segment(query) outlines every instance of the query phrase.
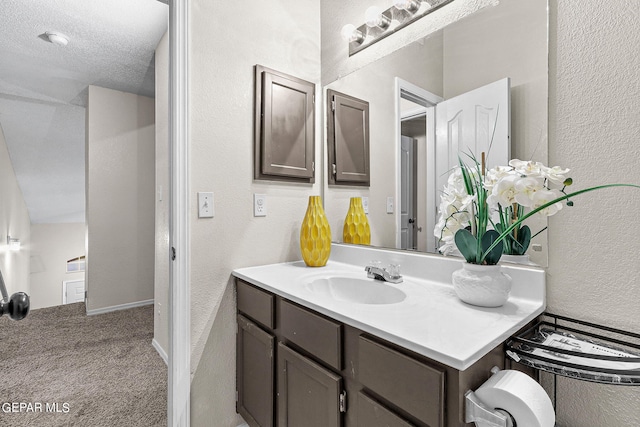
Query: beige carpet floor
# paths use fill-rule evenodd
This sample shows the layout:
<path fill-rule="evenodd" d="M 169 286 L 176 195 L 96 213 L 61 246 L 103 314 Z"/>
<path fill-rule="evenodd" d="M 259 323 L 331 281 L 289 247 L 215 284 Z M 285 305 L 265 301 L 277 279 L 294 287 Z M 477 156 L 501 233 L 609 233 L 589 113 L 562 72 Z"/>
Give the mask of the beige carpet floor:
<path fill-rule="evenodd" d="M 166 426 L 167 367 L 152 345 L 153 331 L 153 305 L 93 316 L 86 316 L 84 302 L 56 307 L 34 310 L 22 321 L 13 321 L 4 315 L 0 320 L 0 426 L 22 427 L 75 426 L 91 427 L 110 426 Z"/>

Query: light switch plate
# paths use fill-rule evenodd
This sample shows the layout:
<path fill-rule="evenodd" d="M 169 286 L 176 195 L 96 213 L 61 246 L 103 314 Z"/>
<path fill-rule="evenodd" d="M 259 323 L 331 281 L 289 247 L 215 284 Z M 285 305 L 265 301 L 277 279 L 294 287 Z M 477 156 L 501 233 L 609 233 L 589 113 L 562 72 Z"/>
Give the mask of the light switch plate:
<path fill-rule="evenodd" d="M 213 192 L 198 192 L 198 218 L 210 218 L 214 217 L 214 205 Z"/>
<path fill-rule="evenodd" d="M 368 197 L 362 197 L 362 203 L 364 212 L 368 215 L 369 213 L 369 202 Z"/>
<path fill-rule="evenodd" d="M 392 214 L 394 211 L 394 198 L 392 197 L 387 197 L 386 206 L 386 211 L 388 214 Z"/>
<path fill-rule="evenodd" d="M 257 217 L 263 217 L 267 215 L 266 196 L 266 194 L 255 194 L 254 192 L 254 216 Z"/>

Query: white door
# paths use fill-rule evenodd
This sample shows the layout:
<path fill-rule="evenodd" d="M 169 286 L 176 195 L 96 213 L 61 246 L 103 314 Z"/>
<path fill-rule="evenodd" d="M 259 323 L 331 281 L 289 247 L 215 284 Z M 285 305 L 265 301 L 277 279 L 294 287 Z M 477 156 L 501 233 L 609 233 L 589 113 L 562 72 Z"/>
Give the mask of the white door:
<path fill-rule="evenodd" d="M 69 304 L 79 302 L 84 302 L 85 296 L 85 283 L 84 278 L 80 280 L 64 281 L 63 284 L 63 304 Z"/>
<path fill-rule="evenodd" d="M 401 136 L 401 195 L 400 199 L 401 233 L 401 249 L 415 249 L 415 223 L 416 219 L 415 206 L 415 188 L 416 172 L 414 169 L 416 145 L 416 141 L 412 138 L 405 136 Z"/>
<path fill-rule="evenodd" d="M 482 151 L 486 154 L 486 169 L 499 165 L 507 165 L 510 158 L 510 78 L 506 78 L 436 104 L 436 206 L 438 206 L 441 192 L 443 187 L 446 183 L 450 170 L 459 164 L 459 155 L 467 164 L 471 164 L 469 158 L 466 154 L 472 153 L 480 163 Z"/>

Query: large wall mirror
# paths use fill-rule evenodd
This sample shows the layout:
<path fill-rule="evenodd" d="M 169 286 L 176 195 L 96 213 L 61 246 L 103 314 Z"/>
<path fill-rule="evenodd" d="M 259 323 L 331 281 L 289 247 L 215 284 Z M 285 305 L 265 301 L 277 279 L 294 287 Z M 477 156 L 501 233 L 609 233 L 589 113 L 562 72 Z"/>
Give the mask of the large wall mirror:
<path fill-rule="evenodd" d="M 341 242 L 343 223 L 351 197 L 361 196 L 368 201 L 368 216 L 371 228 L 371 244 L 376 246 L 436 253 L 433 229 L 443 176 L 442 167 L 437 167 L 435 144 L 437 124 L 435 111 L 439 102 L 462 96 L 484 86 L 507 79 L 509 83 L 507 124 L 511 158 L 547 163 L 548 103 L 548 0 L 501 0 L 497 5 L 487 7 L 415 42 L 401 48 L 325 86 L 325 91 L 330 89 L 370 102 L 370 187 L 333 187 L 324 179 L 324 204 L 335 242 Z M 543 266 L 547 265 L 547 232 L 541 232 L 534 240 L 528 253 L 532 261 Z M 533 232 L 544 229 L 547 223 L 546 218 L 533 218 L 528 223 Z"/>

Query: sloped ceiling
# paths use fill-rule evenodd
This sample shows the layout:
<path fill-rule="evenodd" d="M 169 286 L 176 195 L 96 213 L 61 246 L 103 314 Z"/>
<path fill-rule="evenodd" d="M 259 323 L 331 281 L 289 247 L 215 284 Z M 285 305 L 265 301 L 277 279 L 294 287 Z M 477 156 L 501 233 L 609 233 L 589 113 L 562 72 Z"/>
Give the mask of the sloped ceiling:
<path fill-rule="evenodd" d="M 168 26 L 168 7 L 165 2 L 154 0 L 3 0 L 0 16 L 0 125 L 5 137 L 15 173 L 33 223 L 85 222 L 85 114 L 88 86 L 93 85 L 153 97 L 155 81 L 154 56 L 155 48 Z M 47 31 L 60 32 L 69 37 L 68 46 L 58 46 L 47 41 L 44 36 Z"/>

